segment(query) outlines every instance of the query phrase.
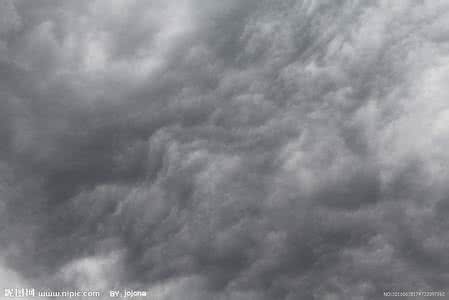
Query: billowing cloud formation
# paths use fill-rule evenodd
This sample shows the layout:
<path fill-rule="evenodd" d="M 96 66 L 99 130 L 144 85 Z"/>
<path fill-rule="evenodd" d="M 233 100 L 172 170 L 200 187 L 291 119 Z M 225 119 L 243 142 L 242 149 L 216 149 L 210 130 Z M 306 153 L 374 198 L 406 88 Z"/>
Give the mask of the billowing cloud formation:
<path fill-rule="evenodd" d="M 0 246 L 0 278 L 4 284 L 3 274 L 14 274 L 13 283 L 54 288 L 103 289 L 122 287 L 150 290 L 156 299 L 239 299 L 381 299 L 384 291 L 441 290 L 449 283 L 449 233 L 447 188 L 449 155 L 449 4 L 445 1 L 272 1 L 202 1 L 194 0 L 170 1 L 24 1 L 0 0 Z"/>

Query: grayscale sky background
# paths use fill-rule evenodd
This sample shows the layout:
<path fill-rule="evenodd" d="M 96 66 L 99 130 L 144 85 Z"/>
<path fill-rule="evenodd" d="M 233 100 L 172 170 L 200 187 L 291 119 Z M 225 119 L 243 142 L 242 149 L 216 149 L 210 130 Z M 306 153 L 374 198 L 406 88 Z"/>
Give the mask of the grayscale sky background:
<path fill-rule="evenodd" d="M 151 299 L 176 300 L 382 299 L 384 290 L 448 290 L 449 284 L 449 1 L 224 0 L 68 0 L 0 0 L 0 287 L 47 287 L 53 289 L 108 289 L 120 287 L 151 290 Z"/>

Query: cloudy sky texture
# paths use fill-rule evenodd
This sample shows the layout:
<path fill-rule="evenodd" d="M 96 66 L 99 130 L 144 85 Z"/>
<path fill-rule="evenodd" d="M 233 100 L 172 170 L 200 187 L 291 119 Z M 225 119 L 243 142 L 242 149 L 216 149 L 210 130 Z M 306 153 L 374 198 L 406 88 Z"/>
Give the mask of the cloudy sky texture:
<path fill-rule="evenodd" d="M 56 1 L 0 0 L 0 287 L 46 287 L 54 289 L 107 289 L 121 287 L 151 290 L 153 299 L 176 300 L 381 299 L 384 290 L 448 290 L 449 280 L 449 1 L 265 0 L 134 0 Z"/>

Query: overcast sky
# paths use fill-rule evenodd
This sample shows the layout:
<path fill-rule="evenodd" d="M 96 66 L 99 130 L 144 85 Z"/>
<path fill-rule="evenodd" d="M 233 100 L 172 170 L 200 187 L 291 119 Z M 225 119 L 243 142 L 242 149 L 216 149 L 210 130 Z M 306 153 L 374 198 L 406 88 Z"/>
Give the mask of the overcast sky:
<path fill-rule="evenodd" d="M 151 291 L 149 299 L 176 300 L 383 299 L 383 291 L 446 291 L 449 284 L 449 1 L 265 0 L 67 0 L 0 0 L 0 287 L 105 290 L 124 287 Z"/>

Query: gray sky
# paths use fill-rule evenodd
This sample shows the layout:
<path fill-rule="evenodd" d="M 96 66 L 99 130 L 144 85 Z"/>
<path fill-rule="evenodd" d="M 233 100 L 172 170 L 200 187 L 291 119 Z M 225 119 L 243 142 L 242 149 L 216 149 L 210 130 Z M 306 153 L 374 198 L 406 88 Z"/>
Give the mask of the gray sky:
<path fill-rule="evenodd" d="M 449 146 L 449 1 L 219 0 L 110 1 L 0 0 L 0 287 L 23 286 L 76 289 L 96 289 L 129 288 L 150 290 L 154 299 L 173 300 L 382 299 L 384 291 L 445 291 L 449 282 L 449 227 L 448 214 Z"/>

